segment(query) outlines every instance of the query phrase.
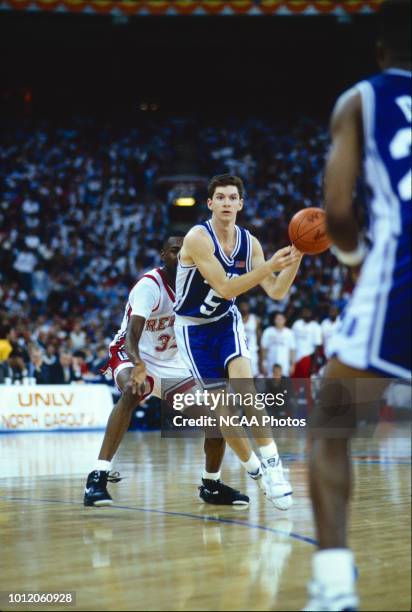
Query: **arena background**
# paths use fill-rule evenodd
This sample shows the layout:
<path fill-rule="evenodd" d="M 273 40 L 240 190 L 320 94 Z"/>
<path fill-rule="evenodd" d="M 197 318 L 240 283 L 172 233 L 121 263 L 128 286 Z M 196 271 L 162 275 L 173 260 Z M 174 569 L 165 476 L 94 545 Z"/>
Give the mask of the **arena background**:
<path fill-rule="evenodd" d="M 321 186 L 324 157 L 328 145 L 327 122 L 334 100 L 349 84 L 375 71 L 373 14 L 378 2 L 142 2 L 129 3 L 11 1 L 1 2 L 1 99 L 2 146 L 0 227 L 1 245 L 0 307 L 3 339 L 18 344 L 27 366 L 32 342 L 47 350 L 46 365 L 55 360 L 59 348 L 83 352 L 73 359 L 78 378 L 100 383 L 99 368 L 105 357 L 108 342 L 119 325 L 128 291 L 142 272 L 157 263 L 160 242 L 169 229 L 183 230 L 205 215 L 205 187 L 208 176 L 228 171 L 242 176 L 246 186 L 246 205 L 240 221 L 262 240 L 266 255 L 288 243 L 287 224 L 292 215 L 302 207 L 322 204 Z M 342 308 L 351 290 L 351 281 L 329 252 L 319 257 L 307 257 L 289 297 L 277 305 L 258 290 L 250 293 L 250 309 L 261 317 L 263 328 L 271 324 L 274 309 L 284 311 L 291 326 L 304 305 L 309 305 L 320 323 L 327 315 L 330 304 Z M 194 197 L 197 203 L 191 209 L 173 206 L 178 196 Z"/>
<path fill-rule="evenodd" d="M 293 483 L 295 504 L 286 514 L 274 509 L 228 450 L 224 457 L 222 479 L 251 497 L 247 510 L 199 504 L 198 489 L 205 461 L 200 439 L 162 439 L 158 431 L 160 420 L 158 400 L 151 400 L 136 410 L 133 421 L 113 462 L 124 480 L 109 487 L 115 503 L 110 509 L 83 507 L 85 479 L 95 463 L 116 393 L 112 383 L 100 375 L 112 337 L 119 327 L 128 292 L 142 273 L 159 263 L 158 250 L 167 231 L 184 230 L 206 215 L 206 183 L 213 174 L 229 172 L 242 176 L 246 187 L 245 208 L 239 221 L 260 238 L 267 256 L 288 243 L 287 226 L 293 214 L 306 206 L 322 206 L 322 174 L 329 141 L 327 126 L 334 100 L 348 85 L 377 71 L 374 51 L 375 13 L 381 1 L 232 0 L 173 1 L 0 0 L 0 480 L 0 522 L 1 540 L 0 609 L 10 609 L 9 591 L 77 592 L 76 610 L 302 610 L 316 540 L 308 489 L 305 431 L 276 432 L 281 455 Z M 353 496 L 350 538 L 360 570 L 359 588 L 364 610 L 410 610 L 410 389 L 398 386 L 380 405 L 380 424 L 366 422 L 351 450 L 358 483 Z M 247 295 L 250 311 L 259 316 L 264 330 L 273 323 L 273 312 L 283 311 L 290 327 L 307 305 L 318 324 L 328 316 L 330 305 L 341 311 L 352 291 L 351 277 L 330 252 L 306 257 L 288 297 L 276 304 L 257 289 Z M 304 388 L 293 410 L 307 410 Z M 178 207 L 179 198 L 193 198 L 192 207 Z M 403 423 L 393 421 L 401 413 Z"/>

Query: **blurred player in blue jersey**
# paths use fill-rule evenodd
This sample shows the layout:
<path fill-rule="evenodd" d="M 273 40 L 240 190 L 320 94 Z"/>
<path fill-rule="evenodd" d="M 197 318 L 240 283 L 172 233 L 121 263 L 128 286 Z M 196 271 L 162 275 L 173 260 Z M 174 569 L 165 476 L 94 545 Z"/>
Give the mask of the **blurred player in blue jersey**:
<path fill-rule="evenodd" d="M 411 252 L 411 7 L 409 1 L 391 0 L 382 5 L 379 17 L 378 60 L 382 72 L 353 86 L 338 99 L 331 118 L 332 145 L 326 165 L 325 194 L 328 232 L 334 242 L 336 254 L 341 263 L 354 269 L 357 281 L 354 292 L 330 345 L 331 359 L 328 364 L 311 434 L 310 487 L 320 549 L 313 557 L 313 579 L 309 587 L 310 600 L 305 610 L 349 611 L 357 609 L 358 599 L 356 591 L 353 553 L 347 547 L 347 513 L 350 491 L 349 431 L 340 437 L 324 439 L 320 430 L 329 424 L 331 415 L 339 416 L 349 396 L 345 394 L 343 381 L 352 378 L 368 378 L 369 389 L 373 387 L 372 377 L 394 377 L 411 379 Z M 371 247 L 367 248 L 359 231 L 352 206 L 355 183 L 362 170 L 369 193 L 369 235 Z"/>
<path fill-rule="evenodd" d="M 260 242 L 243 228 L 236 225 L 237 214 L 242 209 L 244 187 L 240 178 L 228 175 L 221 175 L 213 178 L 209 184 L 207 205 L 212 214 L 211 219 L 192 228 L 185 237 L 179 257 L 176 281 L 176 299 L 174 309 L 176 314 L 175 333 L 179 351 L 186 365 L 205 388 L 222 388 L 224 378 L 247 380 L 250 388 L 252 383 L 251 362 L 241 316 L 233 301 L 237 296 L 260 284 L 269 296 L 275 299 L 282 299 L 289 289 L 298 269 L 302 256 L 295 248 L 290 246 L 279 250 L 266 263 Z M 262 460 L 253 452 L 246 437 L 232 437 L 231 430 L 222 428 L 223 435 L 237 455 L 250 476 L 256 480 L 265 494 L 277 508 L 284 510 L 292 505 L 292 489 L 284 474 L 277 447 L 272 437 L 265 434 L 257 439 Z M 220 474 L 208 474 L 208 484 L 218 478 Z"/>

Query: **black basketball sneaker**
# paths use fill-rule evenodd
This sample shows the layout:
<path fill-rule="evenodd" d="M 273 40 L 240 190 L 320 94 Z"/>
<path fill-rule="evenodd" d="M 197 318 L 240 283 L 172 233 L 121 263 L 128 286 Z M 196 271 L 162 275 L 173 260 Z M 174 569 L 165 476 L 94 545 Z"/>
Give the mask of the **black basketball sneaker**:
<path fill-rule="evenodd" d="M 249 497 L 226 485 L 219 480 L 202 479 L 202 484 L 199 488 L 199 496 L 204 502 L 219 505 L 249 505 Z"/>
<path fill-rule="evenodd" d="M 113 502 L 111 497 L 107 490 L 107 482 L 116 483 L 123 479 L 120 476 L 119 472 L 99 471 L 95 470 L 88 475 L 86 486 L 84 493 L 84 506 L 110 506 Z"/>

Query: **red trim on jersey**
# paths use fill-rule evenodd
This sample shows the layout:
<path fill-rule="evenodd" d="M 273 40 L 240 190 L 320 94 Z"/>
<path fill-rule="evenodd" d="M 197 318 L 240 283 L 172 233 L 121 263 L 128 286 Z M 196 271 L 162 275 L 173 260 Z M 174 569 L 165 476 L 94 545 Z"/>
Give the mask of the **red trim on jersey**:
<path fill-rule="evenodd" d="M 147 383 L 149 384 L 150 390 L 144 394 L 140 397 L 139 398 L 139 402 L 148 397 L 152 394 L 154 386 L 154 379 L 152 376 L 148 375 L 147 374 L 146 379 Z"/>
<path fill-rule="evenodd" d="M 156 283 L 159 288 L 160 292 L 161 291 L 161 287 L 157 279 L 152 275 L 148 274 L 144 274 L 141 278 L 148 278 L 152 279 Z M 152 308 L 152 312 L 154 312 L 159 309 L 161 298 L 159 298 L 159 301 L 157 305 L 153 310 Z M 140 278 L 139 281 L 141 280 Z"/>
<path fill-rule="evenodd" d="M 116 341 L 116 335 L 113 340 L 114 344 L 110 345 L 114 348 L 123 348 L 125 343 L 125 339 L 127 331 L 127 327 L 126 325 L 126 330 L 119 335 Z M 130 320 L 132 310 L 131 305 L 128 303 L 126 314 L 127 324 Z"/>
<path fill-rule="evenodd" d="M 172 302 L 176 301 L 175 300 L 175 294 L 174 292 L 168 283 L 167 279 L 163 271 L 159 268 L 155 269 L 159 274 L 159 275 L 168 294 Z"/>
<path fill-rule="evenodd" d="M 150 274 L 145 274 L 139 279 L 138 283 L 142 278 L 149 278 L 155 281 L 155 282 L 158 286 L 160 290 L 161 289 L 160 285 L 158 281 L 155 276 L 154 276 Z"/>

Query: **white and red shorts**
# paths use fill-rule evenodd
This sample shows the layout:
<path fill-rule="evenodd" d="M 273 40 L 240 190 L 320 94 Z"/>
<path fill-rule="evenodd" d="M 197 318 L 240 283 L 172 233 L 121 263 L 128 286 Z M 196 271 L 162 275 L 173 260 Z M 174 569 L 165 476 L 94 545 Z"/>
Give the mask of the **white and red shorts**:
<path fill-rule="evenodd" d="M 176 393 L 183 393 L 197 384 L 189 370 L 181 366 L 172 361 L 160 360 L 156 362 L 142 354 L 141 356 L 145 364 L 147 375 L 146 380 L 149 386 L 149 390 L 140 398 L 140 401 L 154 395 L 155 397 L 162 398 L 162 393 L 168 395 Z M 113 346 L 109 348 L 109 359 L 105 367 L 101 370 L 103 374 L 110 372 L 114 380 L 117 389 L 122 392 L 117 383 L 117 378 L 120 372 L 127 368 L 134 368 L 133 364 L 129 359 L 125 351 L 123 346 L 118 347 Z"/>

